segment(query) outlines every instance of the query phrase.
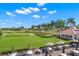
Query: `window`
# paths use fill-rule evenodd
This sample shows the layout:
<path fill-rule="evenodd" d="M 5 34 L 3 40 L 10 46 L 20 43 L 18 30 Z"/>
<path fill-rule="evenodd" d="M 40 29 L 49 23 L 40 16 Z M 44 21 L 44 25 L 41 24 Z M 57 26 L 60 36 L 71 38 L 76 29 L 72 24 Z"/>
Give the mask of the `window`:
<path fill-rule="evenodd" d="M 70 38 L 72 38 L 72 35 L 70 35 Z"/>
<path fill-rule="evenodd" d="M 77 39 L 77 37 L 78 36 L 74 35 L 74 39 Z"/>

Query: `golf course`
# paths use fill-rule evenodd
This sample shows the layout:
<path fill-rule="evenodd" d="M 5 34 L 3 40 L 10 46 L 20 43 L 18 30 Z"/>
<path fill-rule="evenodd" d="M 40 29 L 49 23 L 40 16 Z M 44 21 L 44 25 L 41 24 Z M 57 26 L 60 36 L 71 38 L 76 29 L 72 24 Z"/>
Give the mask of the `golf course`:
<path fill-rule="evenodd" d="M 13 46 L 15 50 L 16 49 L 19 49 L 28 48 L 28 46 L 31 48 L 37 48 L 41 47 L 46 46 L 47 41 L 48 42 L 51 42 L 55 44 L 59 41 L 64 41 L 65 43 L 69 42 L 69 41 L 58 38 L 54 36 L 48 38 L 44 37 L 42 37 L 35 35 L 32 33 L 26 33 L 22 31 L 3 31 L 3 34 L 0 38 L 0 52 L 3 52 L 8 51 L 12 49 Z"/>

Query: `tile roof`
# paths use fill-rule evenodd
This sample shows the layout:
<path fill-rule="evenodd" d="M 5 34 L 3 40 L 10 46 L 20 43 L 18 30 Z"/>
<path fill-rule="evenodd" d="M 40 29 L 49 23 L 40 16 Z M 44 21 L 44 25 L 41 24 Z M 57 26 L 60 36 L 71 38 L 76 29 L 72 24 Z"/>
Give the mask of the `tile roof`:
<path fill-rule="evenodd" d="M 65 34 L 79 34 L 79 29 L 68 29 L 64 30 L 60 30 L 59 32 Z"/>

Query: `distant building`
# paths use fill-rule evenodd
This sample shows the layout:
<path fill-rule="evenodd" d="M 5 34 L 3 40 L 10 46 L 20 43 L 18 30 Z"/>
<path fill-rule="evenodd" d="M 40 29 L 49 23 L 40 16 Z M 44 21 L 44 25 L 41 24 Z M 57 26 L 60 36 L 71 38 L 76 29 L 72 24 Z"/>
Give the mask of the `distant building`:
<path fill-rule="evenodd" d="M 64 30 L 59 30 L 58 34 L 57 34 L 60 38 L 69 39 L 75 40 L 79 40 L 79 29 L 76 29 L 76 27 L 72 28 L 71 28 Z"/>

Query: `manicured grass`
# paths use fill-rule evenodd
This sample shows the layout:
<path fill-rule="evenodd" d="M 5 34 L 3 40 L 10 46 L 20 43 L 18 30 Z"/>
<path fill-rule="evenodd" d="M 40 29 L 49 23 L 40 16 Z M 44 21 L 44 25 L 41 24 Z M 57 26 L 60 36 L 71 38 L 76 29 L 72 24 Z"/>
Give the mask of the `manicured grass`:
<path fill-rule="evenodd" d="M 18 33 L 14 32 L 10 33 L 5 33 L 4 31 L 5 36 L 4 34 L 0 39 L 0 52 L 7 51 L 12 49 L 12 47 L 13 45 L 15 49 L 26 48 L 27 48 L 29 44 L 31 48 L 35 48 L 45 46 L 46 44 L 46 42 L 51 42 L 56 43 L 61 40 L 65 42 L 66 43 L 70 41 L 63 40 L 55 37 L 45 38 L 43 38 L 39 36 L 31 35 L 26 34 L 28 33 Z"/>

